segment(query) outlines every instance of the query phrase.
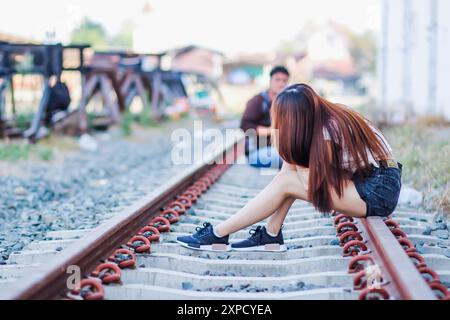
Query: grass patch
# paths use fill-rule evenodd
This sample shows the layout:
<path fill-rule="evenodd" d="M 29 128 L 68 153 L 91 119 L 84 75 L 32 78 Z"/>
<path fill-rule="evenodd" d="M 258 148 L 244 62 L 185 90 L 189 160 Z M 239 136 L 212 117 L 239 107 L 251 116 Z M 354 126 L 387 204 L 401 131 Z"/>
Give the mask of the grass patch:
<path fill-rule="evenodd" d="M 426 208 L 437 212 L 450 214 L 450 142 L 448 138 L 450 135 L 450 126 L 446 126 L 441 123 L 437 124 L 435 120 L 431 121 L 426 120 L 400 126 L 382 129 L 393 148 L 396 159 L 404 165 L 403 174 L 403 182 L 422 192 L 424 196 L 424 203 Z"/>
<path fill-rule="evenodd" d="M 36 153 L 41 160 L 46 161 L 51 161 L 54 157 L 54 153 L 52 149 L 46 147 L 40 146 L 36 146 L 35 148 Z"/>
<path fill-rule="evenodd" d="M 15 119 L 15 126 L 20 129 L 23 130 L 25 130 L 29 128 L 31 122 L 34 117 L 34 113 L 20 113 L 19 115 L 18 113 Z"/>
<path fill-rule="evenodd" d="M 33 145 L 26 143 L 9 143 L 5 144 L 0 144 L 0 161 L 15 162 L 21 160 L 27 160 L 34 157 L 47 162 L 53 160 L 54 156 L 54 151 L 50 148 L 45 146 L 37 145 Z"/>
<path fill-rule="evenodd" d="M 132 135 L 133 131 L 133 126 L 137 124 L 140 128 L 156 128 L 161 127 L 159 123 L 151 117 L 150 112 L 146 111 L 141 112 L 137 113 L 133 113 L 128 111 L 122 115 L 122 119 L 120 125 L 123 136 L 128 137 Z"/>
<path fill-rule="evenodd" d="M 23 159 L 27 159 L 29 158 L 30 150 L 30 145 L 26 144 L 27 145 L 17 144 L 8 144 L 6 145 L 1 145 L 0 148 L 0 160 L 4 161 L 8 161 L 11 162 Z"/>
<path fill-rule="evenodd" d="M 141 127 L 146 128 L 154 128 L 159 126 L 159 125 L 151 116 L 149 111 L 145 110 L 144 111 L 137 114 L 136 117 L 136 121 Z"/>
<path fill-rule="evenodd" d="M 132 133 L 133 115 L 131 112 L 128 111 L 123 114 L 122 119 L 120 126 L 121 128 L 122 134 L 126 137 L 130 136 Z"/>

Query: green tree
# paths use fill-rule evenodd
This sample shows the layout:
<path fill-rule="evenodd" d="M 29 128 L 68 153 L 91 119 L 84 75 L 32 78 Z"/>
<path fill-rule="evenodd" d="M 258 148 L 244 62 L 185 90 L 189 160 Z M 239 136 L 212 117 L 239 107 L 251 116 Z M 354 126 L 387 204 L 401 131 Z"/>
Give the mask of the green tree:
<path fill-rule="evenodd" d="M 103 26 L 99 23 L 93 21 L 88 18 L 84 18 L 80 26 L 72 31 L 71 36 L 71 43 L 76 44 L 89 44 L 95 49 L 104 49 L 107 47 L 108 39 L 107 33 Z"/>
<path fill-rule="evenodd" d="M 375 34 L 371 31 L 367 31 L 362 34 L 358 34 L 348 31 L 347 31 L 350 53 L 354 60 L 356 65 L 361 72 L 368 72 L 374 75 L 376 68 L 377 43 Z"/>
<path fill-rule="evenodd" d="M 109 40 L 109 45 L 112 47 L 119 49 L 130 49 L 132 46 L 133 33 L 134 29 L 134 25 L 132 21 L 129 20 L 124 22 L 121 26 L 121 28 L 118 33 Z"/>

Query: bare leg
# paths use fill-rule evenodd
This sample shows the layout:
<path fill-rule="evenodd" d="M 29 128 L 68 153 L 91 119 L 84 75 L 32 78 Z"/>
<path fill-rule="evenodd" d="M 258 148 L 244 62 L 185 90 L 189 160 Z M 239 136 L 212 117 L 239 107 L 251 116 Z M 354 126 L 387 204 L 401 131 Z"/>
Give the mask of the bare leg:
<path fill-rule="evenodd" d="M 275 213 L 271 215 L 268 222 L 267 221 L 266 230 L 272 234 L 278 234 L 283 224 L 289 210 L 296 199 L 291 197 L 287 197 L 280 207 Z"/>
<path fill-rule="evenodd" d="M 234 215 L 216 226 L 215 230 L 218 235 L 225 236 L 250 226 L 267 218 L 277 210 L 282 209 L 279 216 L 274 218 L 277 223 L 270 227 L 276 229 L 282 217 L 285 217 L 288 211 L 288 204 L 291 200 L 285 201 L 290 198 L 299 199 L 310 202 L 307 197 L 308 175 L 308 169 L 298 169 L 297 171 L 291 170 L 281 170 L 274 178 L 269 185 L 264 188 L 261 192 Z M 366 204 L 360 197 L 352 181 L 349 181 L 344 189 L 343 197 L 339 198 L 333 191 L 332 196 L 334 204 L 333 209 L 355 217 L 364 217 L 366 212 Z"/>
<path fill-rule="evenodd" d="M 286 180 L 284 176 L 288 173 L 280 171 L 274 178 L 269 185 L 268 185 L 254 198 L 249 202 L 234 215 L 216 226 L 215 231 L 218 235 L 223 236 L 228 235 L 252 225 L 265 219 L 274 213 L 283 203 L 288 196 L 286 192 L 285 193 L 286 188 L 284 185 Z"/>
<path fill-rule="evenodd" d="M 290 209 L 292 205 L 295 201 L 295 197 L 289 197 L 285 199 L 285 200 L 276 212 L 270 216 L 269 220 L 267 223 L 266 228 L 270 233 L 274 234 L 278 234 Z M 297 169 L 296 167 L 285 162 L 283 162 L 282 171 L 290 171 L 296 173 Z"/>

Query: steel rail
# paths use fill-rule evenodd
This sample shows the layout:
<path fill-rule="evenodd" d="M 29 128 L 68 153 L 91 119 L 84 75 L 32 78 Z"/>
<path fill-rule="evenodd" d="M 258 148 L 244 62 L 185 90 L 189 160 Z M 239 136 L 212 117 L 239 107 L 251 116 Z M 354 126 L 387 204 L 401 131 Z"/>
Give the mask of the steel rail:
<path fill-rule="evenodd" d="M 137 202 L 110 220 L 102 224 L 55 256 L 52 260 L 32 270 L 30 274 L 26 275 L 20 280 L 7 292 L 0 292 L 0 300 L 38 300 L 61 299 L 68 290 L 67 282 L 70 275 L 66 272 L 69 266 L 79 266 L 82 275 L 87 275 L 103 260 L 107 258 L 113 251 L 128 240 L 154 217 L 161 213 L 160 209 L 209 169 L 215 163 L 228 163 L 234 160 L 242 152 L 243 144 L 243 134 L 235 137 L 234 141 L 227 141 L 221 150 L 215 150 L 204 156 L 202 163 L 195 164 L 171 179 Z"/>
<path fill-rule="evenodd" d="M 390 282 L 385 288 L 391 292 L 391 297 L 403 300 L 437 300 L 436 296 L 417 269 L 389 228 L 380 217 L 369 217 L 362 219 L 356 219 L 362 226 L 368 237 L 367 242 L 368 248 L 372 249 L 375 260 L 380 263 L 382 268 L 387 271 L 387 278 L 385 273 L 384 275 L 385 280 Z"/>

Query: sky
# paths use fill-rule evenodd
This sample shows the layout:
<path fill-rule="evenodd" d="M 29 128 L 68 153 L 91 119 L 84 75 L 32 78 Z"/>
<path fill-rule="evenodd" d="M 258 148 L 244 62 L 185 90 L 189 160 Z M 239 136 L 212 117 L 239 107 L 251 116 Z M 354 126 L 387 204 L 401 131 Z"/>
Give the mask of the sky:
<path fill-rule="evenodd" d="M 193 43 L 213 48 L 227 53 L 246 52 L 263 52 L 275 48 L 284 40 L 290 40 L 298 33 L 306 22 L 325 23 L 331 20 L 345 25 L 355 32 L 370 30 L 379 32 L 381 0 L 148 0 L 128 0 L 124 1 L 86 0 L 10 0 L 2 4 L 0 15 L 0 32 L 30 37 L 39 40 L 43 40 L 47 31 L 55 30 L 58 41 L 67 42 L 70 32 L 79 22 L 85 16 L 103 24 L 109 33 L 114 34 L 119 30 L 123 22 L 130 19 L 148 31 L 148 41 L 165 43 L 178 42 Z M 142 18 L 142 8 L 147 1 L 154 10 L 146 18 Z"/>

